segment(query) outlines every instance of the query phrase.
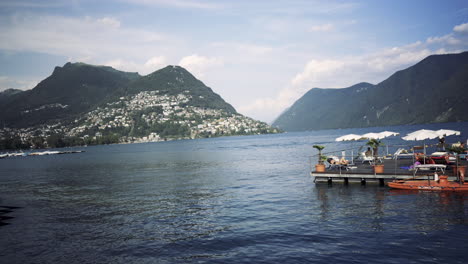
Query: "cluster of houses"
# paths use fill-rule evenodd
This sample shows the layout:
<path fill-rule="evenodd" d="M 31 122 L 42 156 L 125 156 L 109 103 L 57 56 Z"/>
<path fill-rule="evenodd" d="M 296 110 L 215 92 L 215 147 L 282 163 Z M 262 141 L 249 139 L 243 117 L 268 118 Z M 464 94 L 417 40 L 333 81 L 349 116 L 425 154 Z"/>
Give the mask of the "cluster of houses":
<path fill-rule="evenodd" d="M 53 133 L 60 134 L 71 137 L 94 138 L 101 137 L 107 131 L 122 129 L 132 130 L 138 123 L 136 119 L 146 123 L 148 127 L 157 124 L 166 124 L 170 123 L 185 126 L 190 130 L 190 138 L 195 138 L 228 135 L 274 133 L 279 132 L 265 123 L 234 113 L 229 113 L 220 109 L 213 109 L 190 106 L 188 104 L 192 97 L 188 91 L 174 95 L 163 94 L 158 91 L 144 91 L 132 96 L 120 97 L 117 101 L 109 103 L 104 107 L 99 107 L 79 118 L 70 124 L 64 125 L 60 123 L 38 127 L 12 130 L 8 128 L 0 129 L 0 137 L 5 134 L 14 133 L 26 141 L 32 137 L 40 136 L 44 138 Z M 120 135 L 120 142 L 151 142 L 165 140 L 153 131 L 149 131 L 147 135 L 137 137 L 125 135 Z"/>

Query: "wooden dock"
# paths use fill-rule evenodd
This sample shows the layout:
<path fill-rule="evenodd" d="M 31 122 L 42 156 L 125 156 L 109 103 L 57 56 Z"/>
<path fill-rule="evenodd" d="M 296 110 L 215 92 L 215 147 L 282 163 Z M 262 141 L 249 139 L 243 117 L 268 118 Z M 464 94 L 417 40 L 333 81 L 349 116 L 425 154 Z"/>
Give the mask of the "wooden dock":
<path fill-rule="evenodd" d="M 408 168 L 414 163 L 412 159 L 399 160 L 389 159 L 383 159 L 381 163 L 376 164 L 384 164 L 384 173 L 376 174 L 372 165 L 368 163 L 362 163 L 359 161 L 354 161 L 355 164 L 350 166 L 348 170 L 341 168 L 328 169 L 324 172 L 317 172 L 312 170 L 311 175 L 314 179 L 314 183 L 326 183 L 331 184 L 335 182 L 338 182 L 346 184 L 351 183 L 358 183 L 362 184 L 371 183 L 377 183 L 383 185 L 387 182 L 399 179 L 410 179 L 414 178 L 419 179 L 433 179 L 436 171 L 433 169 L 419 170 L 415 171 Z M 449 176 L 449 180 L 456 180 L 456 172 L 452 167 L 452 165 L 447 165 L 445 172 L 445 175 Z M 466 160 L 462 160 L 460 165 L 466 165 L 468 164 Z M 440 175 L 443 174 L 440 170 L 436 172 Z"/>

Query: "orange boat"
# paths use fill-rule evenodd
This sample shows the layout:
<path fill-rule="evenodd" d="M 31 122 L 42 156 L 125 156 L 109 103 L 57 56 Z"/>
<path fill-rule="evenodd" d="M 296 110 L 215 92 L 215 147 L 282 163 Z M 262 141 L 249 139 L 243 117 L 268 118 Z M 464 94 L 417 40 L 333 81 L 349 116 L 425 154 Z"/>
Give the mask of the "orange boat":
<path fill-rule="evenodd" d="M 441 175 L 438 181 L 434 180 L 410 180 L 406 181 L 402 180 L 397 180 L 387 183 L 389 187 L 397 189 L 412 190 L 420 190 L 443 191 L 468 191 L 468 183 L 463 182 L 463 183 L 448 181 L 448 176 L 444 175 Z"/>

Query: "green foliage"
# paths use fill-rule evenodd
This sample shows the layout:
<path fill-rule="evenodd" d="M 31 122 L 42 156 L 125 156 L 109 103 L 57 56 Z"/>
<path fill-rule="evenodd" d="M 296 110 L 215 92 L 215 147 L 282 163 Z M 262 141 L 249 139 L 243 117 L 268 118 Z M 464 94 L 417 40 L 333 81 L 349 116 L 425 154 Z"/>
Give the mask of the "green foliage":
<path fill-rule="evenodd" d="M 322 151 L 325 147 L 326 146 L 318 145 L 313 145 L 313 148 L 317 149 L 319 151 L 318 156 L 318 164 L 324 164 L 322 163 L 326 160 L 326 156 L 324 156 L 322 155 Z M 325 159 L 323 158 L 325 157 Z"/>
<path fill-rule="evenodd" d="M 56 119 L 65 119 L 72 118 L 96 107 L 109 97 L 116 93 L 119 87 L 125 86 L 132 80 L 140 76 L 134 73 L 128 73 L 115 70 L 109 67 L 94 66 L 81 63 L 68 63 L 61 67 L 56 67 L 53 74 L 38 84 L 34 89 L 16 94 L 8 97 L 5 103 L 0 104 L 0 120 L 4 124 L 10 127 L 25 127 L 39 124 L 43 124 Z M 54 107 L 57 103 L 68 107 Z M 49 107 L 40 108 L 47 105 Z"/>
<path fill-rule="evenodd" d="M 378 149 L 379 147 L 384 145 L 382 141 L 377 139 L 372 138 L 365 144 L 369 146 L 374 149 L 373 150 L 374 156 L 378 156 Z"/>
<path fill-rule="evenodd" d="M 17 136 L 7 135 L 5 138 L 0 140 L 0 149 L 11 150 L 18 149 L 22 149 L 29 148 L 29 145 L 25 143 L 24 144 L 19 136 Z"/>
<path fill-rule="evenodd" d="M 464 147 L 459 145 L 457 146 L 447 146 L 446 149 L 452 152 L 459 154 L 465 153 L 467 149 Z"/>
<path fill-rule="evenodd" d="M 168 66 L 151 74 L 137 79 L 131 82 L 121 93 L 124 94 L 135 94 L 142 91 L 153 91 L 157 90 L 162 94 L 172 95 L 184 94 L 188 94 L 192 96 L 192 99 L 186 104 L 189 106 L 194 106 L 203 108 L 220 109 L 224 110 L 230 113 L 236 113 L 236 111 L 231 105 L 227 103 L 217 94 L 199 80 L 195 78 L 192 74 L 183 68 L 178 66 Z"/>
<path fill-rule="evenodd" d="M 457 158 L 458 164 L 460 161 L 460 154 L 462 154 L 466 153 L 467 149 L 464 145 L 457 145 L 453 146 L 447 146 L 446 149 L 457 154 Z"/>
<path fill-rule="evenodd" d="M 373 148 L 377 148 L 384 145 L 384 143 L 380 140 L 372 138 L 365 144 Z"/>
<path fill-rule="evenodd" d="M 95 140 L 90 143 L 92 144 L 100 145 L 103 144 L 112 144 L 119 143 L 119 138 L 120 138 L 118 134 L 112 134 L 114 133 L 106 135 L 100 137 L 96 137 L 96 139 Z"/>
<path fill-rule="evenodd" d="M 33 138 L 32 137 L 31 144 L 32 148 L 40 149 L 45 148 L 46 145 L 44 144 L 45 142 L 44 138 L 37 136 Z"/>
<path fill-rule="evenodd" d="M 0 148 L 6 149 L 51 147 L 56 148 L 79 145 L 108 144 L 129 141 L 147 136 L 152 133 L 157 133 L 160 137 L 173 139 L 186 138 L 196 135 L 188 125 L 186 121 L 196 121 L 189 125 L 198 125 L 209 119 L 219 119 L 220 115 L 194 115 L 189 120 L 185 117 L 174 114 L 167 117 L 169 121 L 161 122 L 160 118 L 164 112 L 161 106 L 149 107 L 139 111 L 127 109 L 121 112 L 115 109 L 126 108 L 126 104 L 119 98 L 124 97 L 128 99 L 133 95 L 142 91 L 153 91 L 162 96 L 186 95 L 191 100 L 178 106 L 223 110 L 221 117 L 230 117 L 237 111 L 208 87 L 183 68 L 176 66 L 170 66 L 143 77 L 135 73 L 129 73 L 118 71 L 109 67 L 95 66 L 82 63 L 68 63 L 61 67 L 56 67 L 52 75 L 44 80 L 33 89 L 29 91 L 17 91 L 13 90 L 0 93 L 0 100 L 5 103 L 0 104 L 0 122 L 6 127 L 31 127 L 36 126 L 37 130 L 30 134 L 31 138 L 27 141 L 18 137 L 8 137 L 0 142 Z M 255 132 L 250 130 L 251 127 L 242 127 L 237 132 L 220 129 L 199 134 L 200 137 L 207 137 L 233 135 L 242 135 L 275 132 L 265 123 L 259 123 Z M 75 137 L 69 137 L 59 133 L 44 135 L 48 131 L 69 131 L 61 128 L 68 128 L 83 126 L 85 130 L 81 132 Z M 131 113 L 129 126 L 114 127 L 115 113 Z M 111 110 L 107 112 L 100 112 L 99 117 L 85 122 L 87 113 L 92 110 L 100 110 L 106 108 Z M 110 124 L 104 129 L 96 125 L 96 119 L 101 125 Z M 39 130 L 39 125 L 45 125 L 44 131 Z"/>
<path fill-rule="evenodd" d="M 59 134 L 52 134 L 46 138 L 47 146 L 51 148 L 58 148 L 65 147 L 66 145 L 64 140 L 64 136 Z"/>
<path fill-rule="evenodd" d="M 322 151 L 325 147 L 326 146 L 317 145 L 313 145 L 313 148 L 315 148 L 319 151 Z"/>

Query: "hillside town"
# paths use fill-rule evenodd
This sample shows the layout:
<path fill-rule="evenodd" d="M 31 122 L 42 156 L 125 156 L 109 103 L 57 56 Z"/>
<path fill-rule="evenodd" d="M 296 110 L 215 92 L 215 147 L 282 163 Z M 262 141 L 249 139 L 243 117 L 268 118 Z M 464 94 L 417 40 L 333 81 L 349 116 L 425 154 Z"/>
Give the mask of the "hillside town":
<path fill-rule="evenodd" d="M 33 127 L 14 129 L 5 127 L 0 129 L 0 136 L 2 140 L 14 138 L 24 146 L 28 144 L 30 148 L 57 147 L 56 140 L 73 139 L 65 145 L 75 145 L 117 143 L 128 143 L 151 142 L 182 139 L 189 139 L 236 135 L 250 135 L 255 134 L 278 133 L 279 131 L 265 123 L 251 119 L 242 115 L 221 110 L 192 106 L 189 102 L 194 98 L 188 90 L 176 95 L 164 94 L 157 91 L 143 91 L 134 95 L 121 97 L 80 117 L 68 122 L 60 122 Z M 37 108 L 30 111 L 38 111 Z"/>

